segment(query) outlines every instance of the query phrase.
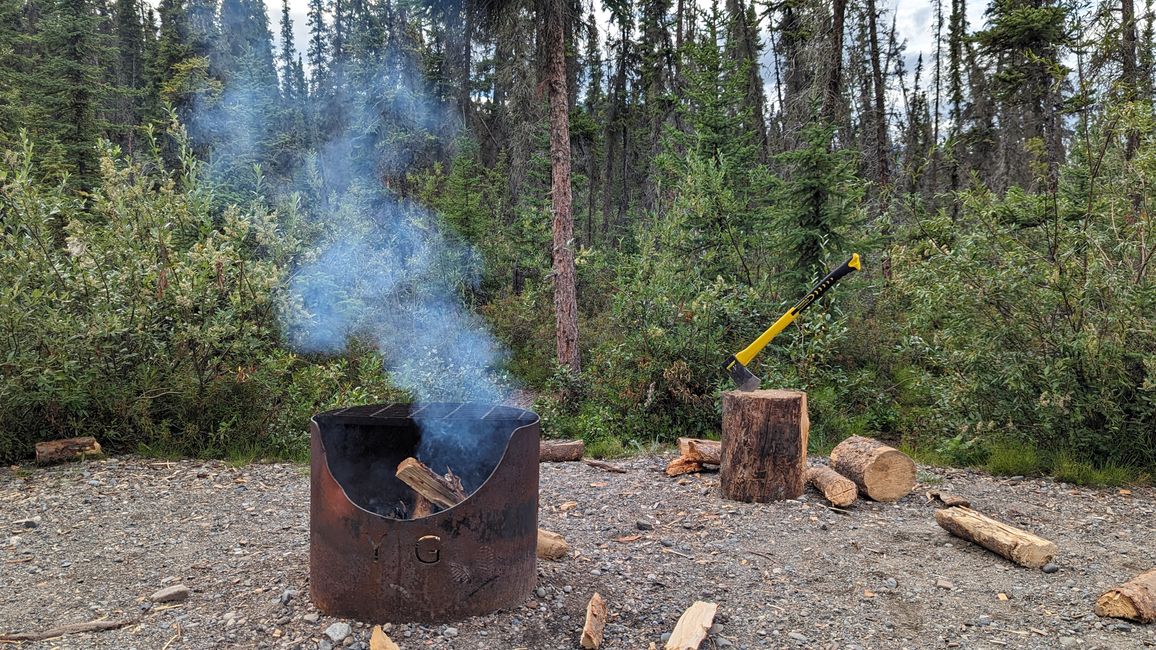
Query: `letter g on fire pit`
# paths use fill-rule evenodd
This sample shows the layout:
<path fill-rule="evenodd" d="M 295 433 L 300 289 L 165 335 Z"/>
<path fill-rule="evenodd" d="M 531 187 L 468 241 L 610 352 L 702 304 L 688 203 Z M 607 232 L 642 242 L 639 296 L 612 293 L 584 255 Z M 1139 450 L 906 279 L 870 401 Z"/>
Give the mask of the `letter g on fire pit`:
<path fill-rule="evenodd" d="M 441 404 L 381 405 L 346 408 L 318 414 L 311 420 L 310 585 L 313 602 L 322 613 L 372 622 L 448 622 L 520 604 L 529 594 L 536 581 L 539 419 L 533 412 L 505 406 Z M 395 475 L 399 462 L 414 455 L 438 474 L 453 470 L 468 497 L 458 504 L 427 516 L 410 519 L 417 503 L 415 493 Z"/>

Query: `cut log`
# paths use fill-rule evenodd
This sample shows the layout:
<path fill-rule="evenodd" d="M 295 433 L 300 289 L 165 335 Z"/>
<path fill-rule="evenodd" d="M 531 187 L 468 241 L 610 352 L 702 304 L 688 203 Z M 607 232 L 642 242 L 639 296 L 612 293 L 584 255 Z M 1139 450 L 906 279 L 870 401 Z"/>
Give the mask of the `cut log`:
<path fill-rule="evenodd" d="M 102 452 L 101 445 L 92 437 L 80 437 L 67 439 L 40 442 L 35 445 L 35 458 L 37 463 L 45 464 L 76 460 L 88 457 L 99 456 Z"/>
<path fill-rule="evenodd" d="M 1156 621 L 1156 568 L 1136 577 L 1117 587 L 1106 592 L 1097 600 L 1094 611 L 1098 616 L 1128 619 L 1140 623 L 1151 623 Z"/>
<path fill-rule="evenodd" d="M 805 485 L 806 456 L 809 428 L 806 394 L 798 391 L 778 390 L 758 390 L 749 392 L 733 391 L 723 394 L 723 432 L 720 457 L 720 483 L 724 497 L 737 501 L 764 502 L 795 498 L 803 493 Z"/>
<path fill-rule="evenodd" d="M 915 484 L 916 471 L 914 462 L 905 454 L 876 440 L 858 436 L 853 436 L 841 442 L 831 451 L 830 464 L 832 469 L 855 482 L 860 493 L 876 501 L 891 502 L 899 499 L 911 492 Z"/>
<path fill-rule="evenodd" d="M 721 461 L 721 441 L 689 438 L 679 438 L 678 443 L 681 458 L 705 464 L 719 465 Z"/>
<path fill-rule="evenodd" d="M 565 462 L 581 460 L 584 454 L 584 442 L 580 440 L 541 440 L 539 450 L 539 462 Z"/>
<path fill-rule="evenodd" d="M 452 471 L 443 476 L 438 475 L 415 458 L 410 457 L 403 460 L 399 465 L 396 472 L 397 478 L 403 481 L 413 490 L 433 503 L 444 508 L 449 508 L 464 500 L 467 496 L 464 491 L 459 480 L 453 475 Z"/>
<path fill-rule="evenodd" d="M 937 510 L 935 514 L 936 522 L 943 528 L 954 535 L 977 544 L 1003 557 L 1028 568 L 1039 568 L 1053 559 L 1058 550 L 1054 543 L 1023 530 L 990 518 L 967 507 L 956 506 Z"/>
<path fill-rule="evenodd" d="M 586 611 L 586 617 L 580 640 L 581 647 L 587 650 L 595 650 L 600 647 L 603 639 L 603 631 L 607 620 L 608 612 L 605 600 L 596 592 L 589 601 Z"/>
<path fill-rule="evenodd" d="M 824 497 L 833 505 L 843 507 L 851 504 L 857 499 L 858 491 L 854 482 L 828 467 L 812 467 L 807 470 L 806 480 L 822 493 Z"/>
<path fill-rule="evenodd" d="M 718 608 L 718 604 L 701 601 L 697 601 L 681 615 L 665 646 L 665 650 L 697 650 L 711 627 Z"/>
<path fill-rule="evenodd" d="M 569 551 L 569 546 L 565 539 L 559 534 L 539 528 L 537 532 L 537 557 L 541 559 L 552 560 L 558 560 L 566 556 Z"/>

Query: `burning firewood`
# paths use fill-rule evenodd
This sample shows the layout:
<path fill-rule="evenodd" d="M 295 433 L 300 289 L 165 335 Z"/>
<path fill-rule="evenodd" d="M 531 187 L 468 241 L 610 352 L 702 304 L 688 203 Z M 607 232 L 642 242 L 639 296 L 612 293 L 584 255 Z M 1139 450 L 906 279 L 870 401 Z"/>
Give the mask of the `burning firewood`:
<path fill-rule="evenodd" d="M 466 495 L 459 479 L 450 471 L 444 476 L 439 476 L 415 458 L 409 457 L 402 461 L 397 468 L 396 476 L 414 490 L 418 495 L 443 508 L 449 508 L 464 500 Z"/>
<path fill-rule="evenodd" d="M 431 515 L 435 507 L 449 508 L 463 501 L 467 496 L 459 479 L 451 471 L 441 477 L 415 458 L 409 456 L 399 464 L 396 474 L 397 478 L 406 483 L 417 495 L 413 511 L 413 518 Z M 565 556 L 569 552 L 569 547 L 564 538 L 556 533 L 538 529 L 537 553 L 539 558 L 555 560 Z M 422 514 L 428 506 L 430 512 Z"/>

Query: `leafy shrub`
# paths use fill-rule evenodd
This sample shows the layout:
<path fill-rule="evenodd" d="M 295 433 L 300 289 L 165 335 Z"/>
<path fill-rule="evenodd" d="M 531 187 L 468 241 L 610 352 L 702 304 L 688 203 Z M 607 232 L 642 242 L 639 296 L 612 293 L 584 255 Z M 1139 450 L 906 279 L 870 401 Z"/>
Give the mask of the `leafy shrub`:
<path fill-rule="evenodd" d="M 944 215 L 921 221 L 911 243 L 898 249 L 892 269 L 897 300 L 906 305 L 906 337 L 901 347 L 923 387 L 922 406 L 930 416 L 920 424 L 940 439 L 964 432 L 967 438 L 1026 440 L 1041 448 L 1066 450 L 1075 459 L 1098 465 L 1156 465 L 1156 332 L 1146 324 L 1156 310 L 1156 265 L 1150 263 L 1151 212 L 1156 176 L 1156 149 L 1149 144 L 1129 163 L 1117 153 L 1078 150 L 1063 173 L 1063 191 L 1054 196 L 1029 194 L 1014 188 L 1001 197 L 980 188 L 963 195 L 958 222 Z"/>
<path fill-rule="evenodd" d="M 292 256 L 300 246 L 291 229 L 299 217 L 290 203 L 281 215 L 258 203 L 212 213 L 210 188 L 198 180 L 198 165 L 187 152 L 177 173 L 163 172 L 155 146 L 152 159 L 136 164 L 118 163 L 115 149 L 104 150 L 99 181 L 86 198 L 73 195 L 63 182 L 52 186 L 34 178 L 36 153 L 26 140 L 21 148 L 4 156 L 0 169 L 0 460 L 8 461 L 29 455 L 36 440 L 90 433 L 115 450 L 142 447 L 188 454 L 223 455 L 240 446 L 258 447 L 268 454 L 304 455 L 307 415 L 338 400 L 360 401 L 389 392 L 371 356 L 361 355 L 321 364 L 283 350 L 274 307 Z"/>

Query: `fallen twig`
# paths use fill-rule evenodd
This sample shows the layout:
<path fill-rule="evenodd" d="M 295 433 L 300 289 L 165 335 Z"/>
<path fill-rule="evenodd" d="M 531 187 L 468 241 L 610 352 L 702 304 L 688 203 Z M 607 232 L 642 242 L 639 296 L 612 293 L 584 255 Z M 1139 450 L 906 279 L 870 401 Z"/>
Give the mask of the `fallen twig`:
<path fill-rule="evenodd" d="M 583 459 L 582 462 L 590 466 L 610 472 L 615 473 L 627 473 L 627 470 L 605 462 L 589 459 Z"/>
<path fill-rule="evenodd" d="M 82 623 L 70 624 L 56 627 L 40 632 L 21 633 L 0 635 L 0 641 L 40 641 L 73 633 L 114 630 L 136 623 L 138 618 L 118 621 L 104 620 L 98 620 Z"/>

